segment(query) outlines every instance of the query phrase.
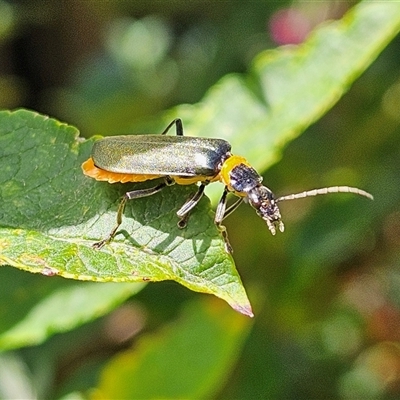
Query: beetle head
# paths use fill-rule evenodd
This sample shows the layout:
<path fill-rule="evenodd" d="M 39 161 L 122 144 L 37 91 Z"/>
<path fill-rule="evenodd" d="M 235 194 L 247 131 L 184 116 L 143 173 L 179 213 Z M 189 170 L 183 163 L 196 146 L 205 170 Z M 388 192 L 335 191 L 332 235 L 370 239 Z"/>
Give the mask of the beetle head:
<path fill-rule="evenodd" d="M 272 234 L 275 235 L 277 228 L 282 232 L 284 231 L 284 226 L 281 220 L 281 215 L 275 198 L 271 190 L 261 184 L 262 178 L 250 165 L 243 163 L 239 163 L 232 168 L 230 172 L 228 181 L 230 190 L 234 192 L 239 196 L 245 198 L 256 211 L 259 216 L 266 222 L 269 229 Z"/>
<path fill-rule="evenodd" d="M 266 222 L 270 231 L 274 236 L 276 232 L 277 227 L 281 233 L 284 231 L 284 225 L 281 219 L 280 211 L 276 200 L 271 190 L 266 187 L 261 185 L 257 185 L 247 193 L 247 197 L 248 201 L 252 207 L 256 210 L 257 214 Z"/>

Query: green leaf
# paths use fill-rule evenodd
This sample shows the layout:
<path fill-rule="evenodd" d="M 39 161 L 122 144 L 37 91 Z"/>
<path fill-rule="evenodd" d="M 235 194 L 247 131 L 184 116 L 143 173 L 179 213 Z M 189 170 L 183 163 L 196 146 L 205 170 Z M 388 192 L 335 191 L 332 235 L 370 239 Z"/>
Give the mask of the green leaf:
<path fill-rule="evenodd" d="M 30 111 L 0 112 L 0 167 L 3 172 L 0 178 L 0 264 L 7 264 L 24 270 L 49 276 L 57 275 L 68 278 L 104 282 L 134 282 L 174 280 L 193 290 L 213 294 L 225 300 L 235 309 L 248 315 L 252 315 L 251 308 L 232 259 L 224 250 L 224 245 L 214 224 L 205 199 L 192 215 L 188 229 L 182 230 L 177 229 L 176 205 L 182 203 L 193 189 L 189 188 L 170 188 L 160 195 L 145 201 L 140 200 L 129 202 L 122 228 L 124 235 L 118 235 L 113 242 L 100 251 L 94 250 L 91 245 L 108 234 L 116 219 L 116 209 L 120 196 L 127 190 L 126 186 L 97 182 L 82 175 L 80 164 L 90 156 L 92 141 L 78 141 L 78 132 L 75 128 Z"/>
<path fill-rule="evenodd" d="M 231 312 L 227 307 L 220 306 L 214 301 L 196 301 L 189 304 L 178 320 L 158 333 L 144 336 L 136 345 L 134 349 L 119 354 L 105 366 L 98 386 L 93 393 L 93 398 L 98 399 L 116 398 L 121 399 L 160 398 L 167 399 L 188 399 L 213 398 L 224 383 L 224 379 L 236 364 L 239 351 L 249 331 L 250 325 L 249 320 Z"/>
<path fill-rule="evenodd" d="M 93 141 L 79 142 L 75 128 L 27 111 L 0 114 L 0 164 L 2 171 L 0 182 L 0 262 L 33 272 L 83 280 L 128 282 L 174 280 L 193 290 L 213 294 L 225 300 L 236 310 L 251 315 L 250 305 L 231 257 L 224 252 L 223 243 L 212 221 L 207 200 L 203 199 L 193 213 L 187 230 L 179 230 L 176 226 L 176 211 L 193 189 L 185 187 L 166 188 L 161 194 L 129 203 L 120 235 L 101 251 L 93 251 L 91 244 L 107 235 L 114 223 L 118 198 L 124 193 L 126 186 L 94 182 L 82 176 L 79 166 L 88 156 Z M 278 160 L 284 146 L 317 119 L 343 95 L 350 85 L 373 61 L 400 29 L 400 3 L 364 1 L 358 4 L 341 20 L 326 24 L 316 30 L 304 44 L 264 52 L 258 56 L 248 76 L 231 75 L 224 78 L 212 88 L 202 102 L 193 106 L 183 105 L 168 113 L 180 116 L 184 121 L 187 134 L 222 137 L 230 141 L 234 150 L 246 156 L 261 171 Z M 209 186 L 220 191 L 218 185 Z"/>

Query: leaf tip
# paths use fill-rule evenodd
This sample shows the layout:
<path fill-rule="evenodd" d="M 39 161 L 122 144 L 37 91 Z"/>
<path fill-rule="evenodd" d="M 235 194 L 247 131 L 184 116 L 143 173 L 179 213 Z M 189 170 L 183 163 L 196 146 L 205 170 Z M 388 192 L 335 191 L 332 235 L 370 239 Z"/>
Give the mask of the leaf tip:
<path fill-rule="evenodd" d="M 244 305 L 236 304 L 231 304 L 232 308 L 236 311 L 240 312 L 240 313 L 250 317 L 251 318 L 255 317 L 254 316 L 251 305 L 249 303 Z"/>

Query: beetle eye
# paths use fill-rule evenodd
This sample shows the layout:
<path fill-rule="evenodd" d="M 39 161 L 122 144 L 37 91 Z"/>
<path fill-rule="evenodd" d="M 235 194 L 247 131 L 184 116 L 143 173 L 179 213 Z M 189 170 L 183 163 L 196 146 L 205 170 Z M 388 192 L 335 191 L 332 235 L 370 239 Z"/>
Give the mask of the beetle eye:
<path fill-rule="evenodd" d="M 262 199 L 257 192 L 253 191 L 252 190 L 249 194 L 248 192 L 248 200 L 252 207 L 258 210 L 262 205 L 263 200 Z"/>

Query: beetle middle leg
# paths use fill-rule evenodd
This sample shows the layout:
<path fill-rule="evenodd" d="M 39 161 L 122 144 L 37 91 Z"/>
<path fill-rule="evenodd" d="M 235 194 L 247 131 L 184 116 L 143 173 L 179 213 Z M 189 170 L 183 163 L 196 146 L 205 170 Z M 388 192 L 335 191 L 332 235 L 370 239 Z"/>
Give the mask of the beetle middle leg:
<path fill-rule="evenodd" d="M 179 136 L 183 136 L 183 129 L 182 120 L 179 118 L 177 118 L 173 120 L 161 134 L 162 135 L 166 135 L 170 128 L 175 124 L 176 128 L 176 135 Z"/>
<path fill-rule="evenodd" d="M 177 216 L 180 218 L 178 223 L 178 227 L 182 229 L 186 227 L 189 218 L 190 212 L 199 202 L 203 196 L 205 187 L 208 183 L 201 183 L 194 195 L 189 198 L 177 212 Z"/>
<path fill-rule="evenodd" d="M 167 186 L 170 186 L 174 184 L 174 182 L 171 178 L 167 176 L 163 182 L 151 188 L 144 189 L 140 189 L 128 192 L 124 195 L 118 207 L 117 214 L 117 220 L 116 224 L 111 231 L 107 238 L 93 244 L 93 248 L 97 249 L 101 249 L 104 245 L 112 241 L 121 225 L 126 203 L 130 200 L 150 196 L 157 193 Z"/>

